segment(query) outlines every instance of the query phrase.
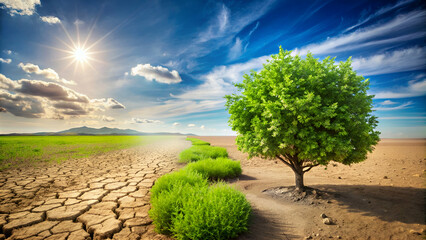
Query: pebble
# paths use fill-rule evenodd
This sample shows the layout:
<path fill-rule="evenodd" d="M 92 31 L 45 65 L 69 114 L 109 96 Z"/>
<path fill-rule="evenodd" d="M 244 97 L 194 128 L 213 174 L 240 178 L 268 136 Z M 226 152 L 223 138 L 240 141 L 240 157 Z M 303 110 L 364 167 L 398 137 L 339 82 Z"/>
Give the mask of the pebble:
<path fill-rule="evenodd" d="M 332 223 L 331 219 L 326 217 L 327 218 L 325 218 L 321 221 L 326 225 L 331 225 Z"/>

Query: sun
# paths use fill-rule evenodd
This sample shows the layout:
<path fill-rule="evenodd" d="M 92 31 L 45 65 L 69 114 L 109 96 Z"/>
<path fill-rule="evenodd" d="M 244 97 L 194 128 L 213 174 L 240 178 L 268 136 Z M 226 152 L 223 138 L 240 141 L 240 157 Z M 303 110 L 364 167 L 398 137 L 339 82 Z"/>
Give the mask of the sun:
<path fill-rule="evenodd" d="M 86 49 L 79 47 L 78 47 L 73 50 L 73 56 L 75 60 L 76 61 L 77 61 L 81 63 L 83 62 L 87 62 L 88 58 L 88 53 Z"/>

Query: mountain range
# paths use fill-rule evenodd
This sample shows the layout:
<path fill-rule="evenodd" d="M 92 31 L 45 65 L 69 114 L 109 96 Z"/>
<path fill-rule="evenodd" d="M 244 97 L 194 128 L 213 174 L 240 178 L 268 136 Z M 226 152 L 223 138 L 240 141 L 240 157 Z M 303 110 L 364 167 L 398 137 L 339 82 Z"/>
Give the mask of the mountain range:
<path fill-rule="evenodd" d="M 193 135 L 195 134 L 187 134 L 177 133 L 163 132 L 151 133 L 141 132 L 134 130 L 130 129 L 108 128 L 109 127 L 96 128 L 92 128 L 84 126 L 82 127 L 72 128 L 67 130 L 56 132 L 48 132 L 26 133 L 22 133 L 0 134 L 3 135 L 23 135 L 46 136 L 54 136 L 77 135 L 184 135 L 182 136 Z"/>

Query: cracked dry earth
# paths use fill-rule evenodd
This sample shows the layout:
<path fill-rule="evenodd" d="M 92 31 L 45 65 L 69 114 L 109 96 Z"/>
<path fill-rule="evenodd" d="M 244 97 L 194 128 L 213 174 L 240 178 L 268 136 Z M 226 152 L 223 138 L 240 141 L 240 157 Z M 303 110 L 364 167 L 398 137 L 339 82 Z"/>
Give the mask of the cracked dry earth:
<path fill-rule="evenodd" d="M 99 239 L 167 239 L 167 237 L 157 234 L 153 231 L 154 227 L 148 215 L 149 205 L 149 191 L 155 181 L 159 176 L 172 171 L 178 167 L 177 160 L 178 153 L 191 145 L 184 137 L 169 137 L 139 147 L 116 151 L 83 159 L 77 159 L 69 160 L 64 163 L 35 168 L 16 169 L 0 172 L 0 239 L 66 239 L 70 240 Z"/>

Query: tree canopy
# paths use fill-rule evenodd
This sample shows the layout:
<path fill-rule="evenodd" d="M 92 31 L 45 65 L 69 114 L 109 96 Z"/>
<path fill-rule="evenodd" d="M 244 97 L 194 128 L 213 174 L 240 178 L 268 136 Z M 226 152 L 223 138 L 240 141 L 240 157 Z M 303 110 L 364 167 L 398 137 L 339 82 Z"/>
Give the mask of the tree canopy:
<path fill-rule="evenodd" d="M 280 47 L 279 53 L 271 57 L 259 72 L 253 71 L 249 74 L 245 74 L 243 82 L 235 84 L 241 94 L 226 95 L 227 102 L 226 106 L 230 114 L 229 124 L 238 134 L 236 141 L 240 150 L 249 153 L 250 157 L 257 156 L 279 159 L 303 176 L 303 173 L 318 165 L 326 165 L 331 161 L 347 164 L 360 162 L 366 159 L 367 153 L 372 151 L 379 140 L 379 132 L 374 130 L 378 123 L 377 118 L 372 115 L 372 101 L 373 95 L 368 95 L 369 81 L 362 76 L 358 76 L 351 66 L 351 59 L 336 64 L 335 58 L 327 57 L 321 61 L 309 53 L 305 58 L 284 50 Z"/>

